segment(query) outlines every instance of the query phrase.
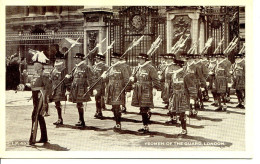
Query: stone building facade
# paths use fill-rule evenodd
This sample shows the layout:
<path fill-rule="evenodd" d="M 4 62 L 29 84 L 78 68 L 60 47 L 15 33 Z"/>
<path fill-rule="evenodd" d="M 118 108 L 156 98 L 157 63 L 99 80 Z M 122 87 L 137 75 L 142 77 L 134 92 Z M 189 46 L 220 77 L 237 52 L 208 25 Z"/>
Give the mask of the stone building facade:
<path fill-rule="evenodd" d="M 203 48 L 208 38 L 213 37 L 214 41 L 207 53 L 212 53 L 221 39 L 225 39 L 224 43 L 218 52 L 223 51 L 231 40 L 236 36 L 240 38 L 240 43 L 237 48 L 238 50 L 245 41 L 245 7 L 241 6 L 208 6 L 206 7 L 200 6 L 120 6 L 44 6 L 6 6 L 6 57 L 14 54 L 18 54 L 20 60 L 25 62 L 29 73 L 32 73 L 31 54 L 28 53 L 29 49 L 33 49 L 43 51 L 50 60 L 49 64 L 45 67 L 50 70 L 53 64 L 56 51 L 66 52 L 72 45 L 64 38 L 78 39 L 81 44 L 74 47 L 69 51 L 67 65 L 69 71 L 74 67 L 73 55 L 78 52 L 88 54 L 101 40 L 106 39 L 102 45 L 93 55 L 99 52 L 104 53 L 109 45 L 114 41 L 113 48 L 106 53 L 107 59 L 107 63 L 110 64 L 110 53 L 115 52 L 124 53 L 134 39 L 140 38 L 140 36 L 145 36 L 139 45 L 132 49 L 128 54 L 127 62 L 132 66 L 136 66 L 136 56 L 141 52 L 146 53 L 149 49 L 154 40 L 158 37 L 162 37 L 162 43 L 152 58 L 155 66 L 160 64 L 159 54 L 169 52 L 176 41 L 175 35 L 184 31 L 190 34 L 190 39 L 183 51 L 187 51 L 194 42 L 199 42 L 196 53 L 199 53 Z"/>

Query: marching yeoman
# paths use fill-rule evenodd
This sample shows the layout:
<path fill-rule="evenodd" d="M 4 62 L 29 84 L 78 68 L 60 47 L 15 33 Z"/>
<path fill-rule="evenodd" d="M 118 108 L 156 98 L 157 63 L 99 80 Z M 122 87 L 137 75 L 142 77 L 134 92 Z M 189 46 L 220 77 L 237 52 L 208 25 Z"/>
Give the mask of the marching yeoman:
<path fill-rule="evenodd" d="M 137 131 L 145 133 L 149 132 L 148 123 L 151 116 L 150 108 L 154 107 L 153 99 L 153 95 L 157 94 L 156 93 L 155 87 L 158 91 L 161 88 L 158 76 L 157 71 L 154 66 L 152 66 L 149 60 L 149 55 L 140 53 L 137 57 L 139 62 L 139 66 L 132 72 L 136 72 L 130 78 L 130 80 L 134 83 L 132 101 L 131 105 L 136 107 L 140 107 L 140 112 L 142 115 L 142 119 L 144 127 Z"/>

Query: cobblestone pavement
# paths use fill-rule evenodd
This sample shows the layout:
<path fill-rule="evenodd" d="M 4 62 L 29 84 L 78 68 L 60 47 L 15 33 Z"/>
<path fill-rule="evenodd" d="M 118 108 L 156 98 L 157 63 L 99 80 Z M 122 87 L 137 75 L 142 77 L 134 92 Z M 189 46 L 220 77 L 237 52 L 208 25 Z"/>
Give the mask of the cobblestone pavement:
<path fill-rule="evenodd" d="M 150 130 L 150 134 L 141 134 L 136 131 L 142 127 L 141 115 L 139 115 L 139 109 L 130 105 L 131 103 L 130 98 L 127 103 L 127 113 L 122 115 L 122 130 L 119 132 L 114 132 L 113 127 L 115 124 L 112 112 L 109 110 L 103 111 L 104 119 L 94 119 L 95 109 L 95 102 L 91 101 L 86 105 L 84 117 L 86 124 L 86 128 L 80 128 L 73 126 L 78 120 L 78 112 L 75 104 L 67 102 L 65 111 L 62 111 L 64 125 L 60 126 L 52 125 L 57 119 L 57 113 L 53 103 L 50 106 L 50 116 L 45 117 L 47 128 L 49 142 L 45 144 L 37 144 L 32 147 L 27 145 L 30 134 L 31 123 L 32 101 L 27 102 L 31 95 L 31 91 L 18 92 L 10 91 L 6 91 L 6 151 L 17 151 L 118 151 L 116 150 L 127 151 L 129 150 L 134 151 L 156 151 L 160 150 L 165 151 L 177 151 L 192 150 L 201 151 L 210 150 L 219 151 L 245 151 L 245 109 L 234 108 L 237 104 L 237 100 L 235 95 L 231 95 L 231 101 L 228 105 L 227 112 L 214 112 L 215 107 L 211 106 L 212 100 L 212 96 L 209 102 L 205 102 L 205 111 L 199 111 L 197 118 L 193 118 L 187 119 L 187 123 L 188 135 L 180 138 L 177 134 L 181 131 L 180 125 L 168 125 L 164 123 L 168 120 L 167 110 L 162 108 L 164 106 L 160 98 L 160 92 L 159 91 L 154 99 L 155 103 L 155 107 L 152 111 Z M 38 138 L 40 135 L 40 131 L 38 131 Z M 111 109 L 111 105 L 106 108 Z M 62 104 L 64 110 L 64 101 Z"/>

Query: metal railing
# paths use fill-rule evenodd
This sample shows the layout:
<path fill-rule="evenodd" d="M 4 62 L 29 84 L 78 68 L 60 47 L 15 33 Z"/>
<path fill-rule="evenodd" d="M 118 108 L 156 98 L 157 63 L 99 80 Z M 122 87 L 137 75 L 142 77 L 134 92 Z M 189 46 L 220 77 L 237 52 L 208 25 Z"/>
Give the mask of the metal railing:
<path fill-rule="evenodd" d="M 35 40 L 46 40 L 59 39 L 68 38 L 77 39 L 79 37 L 83 38 L 84 34 L 83 30 L 82 32 L 65 32 L 47 33 L 29 34 L 30 33 L 20 34 L 7 34 L 6 37 L 6 41 L 18 41 Z"/>

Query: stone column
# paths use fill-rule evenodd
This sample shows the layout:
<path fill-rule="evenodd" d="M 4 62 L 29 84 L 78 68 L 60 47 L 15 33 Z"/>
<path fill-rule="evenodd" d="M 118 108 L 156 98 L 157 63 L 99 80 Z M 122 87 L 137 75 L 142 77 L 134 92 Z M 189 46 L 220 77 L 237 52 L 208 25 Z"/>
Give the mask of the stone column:
<path fill-rule="evenodd" d="M 200 25 L 199 23 L 200 11 L 198 7 L 187 7 L 183 8 L 177 7 L 172 7 L 167 10 L 167 52 L 170 52 L 172 45 L 173 33 L 175 30 L 173 26 L 174 20 L 178 18 L 177 17 L 184 17 L 191 19 L 190 26 L 190 32 L 192 41 L 191 45 L 196 41 L 198 40 L 200 35 L 199 30 Z M 202 42 L 204 38 L 204 36 L 202 37 L 200 42 Z M 197 49 L 196 52 L 194 53 L 197 53 Z M 203 30 L 203 28 L 200 29 Z M 203 35 L 202 32 L 201 35 Z"/>
<path fill-rule="evenodd" d="M 201 52 L 204 46 L 205 40 L 205 30 L 204 23 L 202 20 L 200 23 L 200 35 L 199 40 L 200 38 L 199 45 L 199 54 Z"/>
<path fill-rule="evenodd" d="M 69 7 L 67 6 L 61 6 L 61 10 L 60 15 L 67 15 L 69 10 Z"/>
<path fill-rule="evenodd" d="M 86 54 L 89 52 L 87 48 L 89 41 L 90 37 L 89 39 L 88 33 L 92 31 L 97 31 L 98 36 L 97 36 L 96 40 L 97 44 L 101 42 L 104 38 L 107 38 L 98 49 L 98 52 L 102 52 L 103 54 L 106 50 L 108 45 L 109 40 L 108 39 L 108 28 L 103 20 L 103 18 L 107 16 L 108 15 L 112 14 L 111 8 L 95 8 L 95 6 L 91 6 L 91 8 L 87 7 L 85 7 L 82 11 L 82 12 L 84 15 L 84 26 L 83 24 L 84 32 L 84 53 Z M 107 52 L 106 57 L 110 55 Z M 107 62 L 109 62 L 108 58 L 107 60 L 106 58 Z M 92 40 L 93 42 L 93 37 Z"/>
<path fill-rule="evenodd" d="M 188 14 L 189 18 L 193 19 L 192 20 L 191 25 L 191 32 L 192 44 L 198 40 L 199 32 L 199 26 L 198 22 L 199 24 L 198 18 L 199 20 L 199 13 L 191 13 L 193 14 Z M 194 52 L 197 53 L 197 50 Z"/>
<path fill-rule="evenodd" d="M 29 14 L 29 6 L 25 6 L 24 9 L 24 16 L 28 16 Z"/>
<path fill-rule="evenodd" d="M 59 16 L 62 12 L 62 6 L 57 6 L 57 13 Z"/>
<path fill-rule="evenodd" d="M 57 9 L 55 6 L 46 6 L 46 14 L 44 15 L 54 15 L 56 13 Z"/>
<path fill-rule="evenodd" d="M 36 6 L 29 6 L 29 16 L 36 16 L 38 13 L 38 7 Z"/>
<path fill-rule="evenodd" d="M 172 45 L 171 47 L 172 43 L 172 20 L 173 20 L 175 16 L 176 15 L 172 14 L 167 13 L 167 52 L 170 52 Z"/>

